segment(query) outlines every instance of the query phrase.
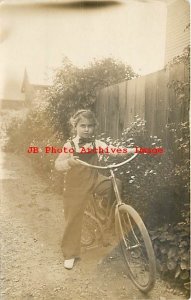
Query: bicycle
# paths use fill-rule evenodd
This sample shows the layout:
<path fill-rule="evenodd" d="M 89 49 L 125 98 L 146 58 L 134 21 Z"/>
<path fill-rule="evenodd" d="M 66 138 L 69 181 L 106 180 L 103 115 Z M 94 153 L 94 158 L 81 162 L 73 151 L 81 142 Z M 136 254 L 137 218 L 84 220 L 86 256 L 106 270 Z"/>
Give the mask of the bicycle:
<path fill-rule="evenodd" d="M 111 206 L 109 202 L 105 204 L 103 200 L 93 201 L 89 202 L 84 215 L 84 219 L 81 242 L 84 247 L 91 247 L 92 244 L 99 241 L 103 241 L 104 226 L 108 229 L 113 222 L 112 217 L 112 213 L 114 216 L 115 230 L 130 278 L 138 289 L 145 293 L 151 290 L 154 286 L 156 279 L 156 265 L 154 251 L 152 245 L 152 243 L 147 230 L 141 218 L 134 208 L 122 202 L 116 181 L 115 175 L 113 169 L 122 166 L 131 161 L 139 154 L 135 153 L 132 157 L 120 163 L 106 166 L 102 166 L 92 165 L 86 162 L 76 159 L 83 165 L 92 168 L 105 170 L 109 170 L 111 175 L 111 180 L 115 194 L 116 199 Z"/>

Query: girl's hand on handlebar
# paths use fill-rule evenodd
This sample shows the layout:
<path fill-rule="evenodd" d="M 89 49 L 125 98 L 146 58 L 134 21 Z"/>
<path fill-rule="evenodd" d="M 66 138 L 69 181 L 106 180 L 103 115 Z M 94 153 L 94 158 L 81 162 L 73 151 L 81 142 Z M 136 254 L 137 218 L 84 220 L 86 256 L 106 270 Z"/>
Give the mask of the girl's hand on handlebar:
<path fill-rule="evenodd" d="M 136 148 L 127 148 L 128 150 L 127 154 L 135 154 L 136 152 Z"/>

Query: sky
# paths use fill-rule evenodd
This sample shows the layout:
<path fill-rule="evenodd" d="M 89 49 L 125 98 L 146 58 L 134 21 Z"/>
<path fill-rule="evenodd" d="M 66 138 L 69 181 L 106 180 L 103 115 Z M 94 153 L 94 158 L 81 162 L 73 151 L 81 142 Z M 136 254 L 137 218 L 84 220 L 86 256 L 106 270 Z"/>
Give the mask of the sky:
<path fill-rule="evenodd" d="M 141 75 L 152 73 L 164 67 L 165 36 L 166 32 L 166 5 L 163 1 L 153 0 L 129 0 L 121 4 L 101 6 L 87 7 L 79 5 L 70 6 L 64 5 L 42 5 L 37 7 L 29 5 L 1 5 L 0 10 L 0 83 L 0 99 L 17 99 L 21 97 L 20 92 L 22 82 L 25 68 L 27 68 L 32 81 L 39 83 L 46 79 L 49 75 L 51 69 L 60 66 L 65 55 L 75 64 L 79 66 L 85 66 L 94 58 L 98 59 L 106 57 L 113 57 L 131 65 L 133 69 Z"/>

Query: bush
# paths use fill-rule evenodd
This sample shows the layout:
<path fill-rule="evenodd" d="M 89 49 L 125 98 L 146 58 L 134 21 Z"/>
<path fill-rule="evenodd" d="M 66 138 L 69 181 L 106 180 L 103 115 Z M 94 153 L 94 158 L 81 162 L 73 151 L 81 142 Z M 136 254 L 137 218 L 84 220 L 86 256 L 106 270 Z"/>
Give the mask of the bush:
<path fill-rule="evenodd" d="M 181 165 L 177 164 L 175 163 L 173 151 L 164 149 L 164 154 L 151 155 L 147 154 L 141 154 L 128 164 L 121 167 L 117 170 L 117 176 L 122 180 L 124 188 L 123 199 L 128 203 L 135 207 L 141 214 L 147 224 L 151 227 L 160 225 L 167 223 L 178 222 L 181 218 L 179 213 L 185 203 L 188 199 L 188 192 L 186 182 L 188 185 L 189 179 L 189 174 L 187 171 L 187 159 L 181 160 Z M 145 128 L 145 122 L 137 116 L 131 126 L 124 131 L 120 140 L 114 140 L 104 137 L 104 133 L 100 137 L 101 139 L 116 146 L 133 147 L 136 145 L 149 148 L 162 147 L 162 140 L 155 136 L 149 136 Z M 109 157 L 109 162 L 117 162 L 122 161 L 120 157 L 113 158 Z M 180 166 L 182 171 L 181 173 L 176 173 Z M 185 175 L 183 184 L 182 177 L 181 178 L 183 172 Z"/>
<path fill-rule="evenodd" d="M 53 159 L 49 156 L 44 153 L 44 147 L 50 145 L 62 146 L 61 138 L 62 140 L 62 136 L 57 133 L 53 132 L 48 120 L 46 111 L 42 107 L 39 111 L 39 107 L 30 111 L 27 115 L 25 119 L 19 118 L 14 118 L 8 126 L 6 130 L 7 136 L 8 136 L 8 140 L 5 146 L 5 151 L 7 151 L 29 156 L 35 163 L 39 170 L 42 170 L 46 172 L 50 172 Z M 27 151 L 30 146 L 37 146 L 41 150 L 39 154 L 35 155 L 29 154 Z"/>
<path fill-rule="evenodd" d="M 54 127 L 56 131 L 62 132 L 66 140 L 70 135 L 70 128 L 68 122 L 69 118 L 73 115 L 76 110 L 84 108 L 94 110 L 94 105 L 96 98 L 96 90 L 124 80 L 133 78 L 137 76 L 130 66 L 112 58 L 108 58 L 100 60 L 94 60 L 90 65 L 85 68 L 79 68 L 75 66 L 66 58 L 64 58 L 62 67 L 56 71 L 54 83 L 52 87 L 46 93 L 49 105 L 47 110 L 49 115 L 49 119 L 52 127 Z"/>
<path fill-rule="evenodd" d="M 189 274 L 190 266 L 189 262 L 190 258 L 190 252 L 189 248 L 190 242 L 189 243 L 190 231 L 190 227 L 189 211 L 184 211 L 182 214 L 182 221 L 174 225 L 170 225 L 166 224 L 162 226 L 156 230 L 150 233 L 153 241 L 155 252 L 157 259 L 158 270 L 160 271 L 163 277 L 167 276 L 177 283 L 180 287 L 183 286 L 187 289 L 189 289 Z"/>

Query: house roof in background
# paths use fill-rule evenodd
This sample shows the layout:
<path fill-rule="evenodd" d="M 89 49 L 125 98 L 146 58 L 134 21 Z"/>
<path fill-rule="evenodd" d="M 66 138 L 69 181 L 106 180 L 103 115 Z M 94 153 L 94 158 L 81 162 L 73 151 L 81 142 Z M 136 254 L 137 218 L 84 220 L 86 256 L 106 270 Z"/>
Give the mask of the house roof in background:
<path fill-rule="evenodd" d="M 50 74 L 43 72 L 38 72 L 38 76 L 37 74 L 34 75 L 30 69 L 29 71 L 26 67 L 25 69 L 22 84 L 21 88 L 21 92 L 24 92 L 25 88 L 25 86 L 27 83 L 34 86 L 42 86 L 47 87 L 52 85 L 53 83 L 53 79 L 52 74 Z"/>
<path fill-rule="evenodd" d="M 36 71 L 34 74 L 29 68 L 25 68 L 24 75 L 24 77 L 26 77 L 29 83 L 33 85 L 40 85 L 47 86 L 52 85 L 53 81 L 51 72 L 48 73 L 48 71 L 40 71 L 40 69 L 37 75 Z"/>

